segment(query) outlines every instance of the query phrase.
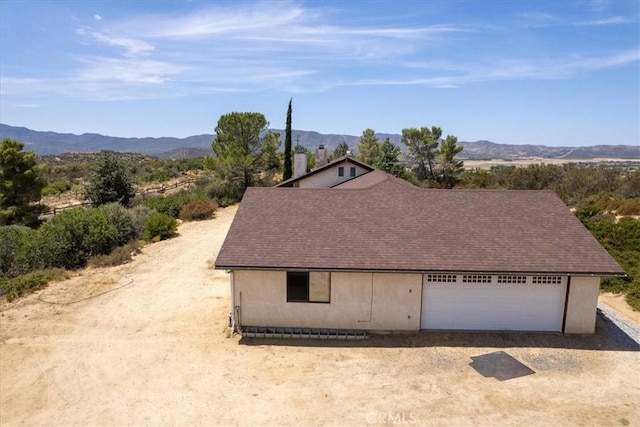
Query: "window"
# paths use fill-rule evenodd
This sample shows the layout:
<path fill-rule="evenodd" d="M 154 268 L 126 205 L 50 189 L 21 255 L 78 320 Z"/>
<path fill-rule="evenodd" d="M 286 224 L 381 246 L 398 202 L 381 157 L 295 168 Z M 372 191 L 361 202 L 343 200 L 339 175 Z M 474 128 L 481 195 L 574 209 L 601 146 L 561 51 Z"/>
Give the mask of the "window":
<path fill-rule="evenodd" d="M 344 167 L 338 167 L 338 175 L 339 177 L 343 177 L 344 175 Z"/>
<path fill-rule="evenodd" d="M 527 277 L 525 276 L 519 276 L 503 275 L 499 275 L 497 281 L 500 284 L 526 284 L 527 282 Z"/>
<path fill-rule="evenodd" d="M 355 177 L 356 175 L 356 168 L 354 167 L 350 167 L 350 177 Z"/>
<path fill-rule="evenodd" d="M 447 283 L 452 282 L 456 282 L 457 278 L 457 276 L 452 274 L 428 274 L 427 277 L 427 282 Z"/>
<path fill-rule="evenodd" d="M 329 272 L 287 272 L 287 302 L 301 302 L 330 303 L 330 279 L 331 277 Z"/>
<path fill-rule="evenodd" d="M 562 277 L 560 276 L 534 276 L 532 282 L 534 284 L 561 284 L 562 282 Z"/>
<path fill-rule="evenodd" d="M 491 283 L 492 281 L 492 276 L 490 275 L 463 275 L 463 283 Z"/>

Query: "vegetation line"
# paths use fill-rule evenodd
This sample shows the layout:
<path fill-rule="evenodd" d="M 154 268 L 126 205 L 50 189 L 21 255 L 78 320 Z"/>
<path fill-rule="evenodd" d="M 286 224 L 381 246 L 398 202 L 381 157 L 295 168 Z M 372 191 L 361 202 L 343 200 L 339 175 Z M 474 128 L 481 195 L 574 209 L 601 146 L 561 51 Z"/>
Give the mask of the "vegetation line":
<path fill-rule="evenodd" d="M 82 299 L 70 302 L 59 302 L 44 300 L 40 294 L 37 299 L 41 302 L 54 305 L 71 305 L 89 300 L 115 291 L 123 288 L 130 285 L 134 282 L 134 279 L 130 279 L 130 281 L 123 285 L 116 288 L 105 291 Z"/>

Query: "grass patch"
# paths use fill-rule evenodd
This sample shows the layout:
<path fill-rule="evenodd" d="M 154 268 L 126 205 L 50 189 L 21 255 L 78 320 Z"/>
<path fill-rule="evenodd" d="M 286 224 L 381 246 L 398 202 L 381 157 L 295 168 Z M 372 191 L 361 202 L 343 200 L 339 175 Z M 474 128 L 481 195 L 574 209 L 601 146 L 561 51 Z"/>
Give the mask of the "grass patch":
<path fill-rule="evenodd" d="M 52 269 L 40 270 L 32 272 L 13 278 L 0 278 L 0 295 L 6 295 L 6 299 L 10 302 L 29 292 L 44 288 L 50 281 L 65 279 L 69 279 L 69 272 L 60 268 L 54 268 Z"/>

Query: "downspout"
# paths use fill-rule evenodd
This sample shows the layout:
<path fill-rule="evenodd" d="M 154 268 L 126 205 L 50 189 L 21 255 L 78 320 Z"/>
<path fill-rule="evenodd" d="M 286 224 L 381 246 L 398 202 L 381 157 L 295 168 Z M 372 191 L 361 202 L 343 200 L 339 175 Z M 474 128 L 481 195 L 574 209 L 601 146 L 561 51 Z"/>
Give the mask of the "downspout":
<path fill-rule="evenodd" d="M 370 323 L 372 320 L 372 312 L 373 298 L 374 292 L 373 277 L 373 273 L 369 273 L 371 274 L 371 287 L 370 298 L 370 302 L 369 319 L 367 320 L 357 320 L 357 323 Z"/>
<path fill-rule="evenodd" d="M 235 300 L 235 279 L 234 272 L 230 270 L 230 280 L 231 302 L 231 307 L 232 309 L 230 314 L 231 322 L 231 332 L 230 336 L 237 332 L 237 320 Z"/>
<path fill-rule="evenodd" d="M 571 284 L 571 276 L 568 276 L 567 279 L 566 291 L 565 295 L 564 308 L 562 323 L 562 333 L 565 334 L 566 321 L 567 315 L 567 310 L 569 301 Z"/>

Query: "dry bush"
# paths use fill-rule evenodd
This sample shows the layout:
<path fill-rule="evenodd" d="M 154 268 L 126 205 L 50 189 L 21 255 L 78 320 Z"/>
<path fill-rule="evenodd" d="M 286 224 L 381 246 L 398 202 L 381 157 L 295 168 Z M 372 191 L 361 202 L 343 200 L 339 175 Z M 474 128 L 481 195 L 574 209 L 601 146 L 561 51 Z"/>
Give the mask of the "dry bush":
<path fill-rule="evenodd" d="M 180 211 L 179 218 L 184 221 L 190 221 L 207 219 L 212 217 L 217 209 L 218 205 L 214 202 L 210 200 L 196 200 L 186 204 Z"/>
<path fill-rule="evenodd" d="M 116 248 L 106 255 L 99 255 L 89 258 L 88 265 L 92 267 L 107 267 L 121 265 L 129 262 L 132 260 L 132 256 L 140 253 L 140 243 L 137 241 L 133 241 L 125 245 Z"/>

